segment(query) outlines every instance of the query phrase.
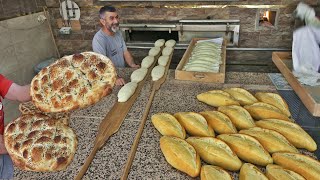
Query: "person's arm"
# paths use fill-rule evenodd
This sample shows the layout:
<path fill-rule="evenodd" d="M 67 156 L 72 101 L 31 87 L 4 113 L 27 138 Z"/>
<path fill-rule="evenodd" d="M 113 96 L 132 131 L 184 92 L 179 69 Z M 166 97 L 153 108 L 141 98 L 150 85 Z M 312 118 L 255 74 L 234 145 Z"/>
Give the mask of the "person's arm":
<path fill-rule="evenodd" d="M 127 64 L 131 67 L 135 68 L 139 68 L 140 66 L 136 64 L 135 63 L 131 54 L 128 50 L 125 50 L 124 53 L 124 57 Z"/>
<path fill-rule="evenodd" d="M 3 135 L 0 135 L 0 154 L 8 154 L 8 153 L 5 147 L 4 143 L 4 139 Z"/>
<path fill-rule="evenodd" d="M 11 100 L 23 102 L 29 101 L 31 100 L 30 91 L 30 85 L 21 86 L 17 84 L 13 83 L 10 87 L 7 93 L 4 98 Z"/>

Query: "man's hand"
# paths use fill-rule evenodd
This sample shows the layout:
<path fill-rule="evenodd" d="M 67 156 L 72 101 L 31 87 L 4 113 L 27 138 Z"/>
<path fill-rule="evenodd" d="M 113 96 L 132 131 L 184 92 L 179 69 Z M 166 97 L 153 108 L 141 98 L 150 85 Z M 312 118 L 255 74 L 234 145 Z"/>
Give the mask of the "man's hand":
<path fill-rule="evenodd" d="M 125 85 L 125 82 L 123 78 L 118 77 L 116 81 L 116 85 L 118 86 L 122 86 Z"/>
<path fill-rule="evenodd" d="M 4 142 L 3 135 L 0 135 L 0 154 L 8 154 L 8 153 L 5 147 Z"/>
<path fill-rule="evenodd" d="M 138 65 L 134 63 L 130 65 L 130 67 L 135 68 L 140 68 L 140 65 Z"/>

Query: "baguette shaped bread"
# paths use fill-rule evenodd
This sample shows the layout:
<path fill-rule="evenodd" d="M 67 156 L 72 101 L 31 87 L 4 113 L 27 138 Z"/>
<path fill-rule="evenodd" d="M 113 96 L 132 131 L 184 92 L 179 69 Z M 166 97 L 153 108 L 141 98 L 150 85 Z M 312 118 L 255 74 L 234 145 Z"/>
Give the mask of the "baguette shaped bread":
<path fill-rule="evenodd" d="M 268 164 L 266 168 L 266 176 L 271 180 L 305 180 L 305 178 L 297 173 L 296 173 L 293 171 L 289 170 L 277 165 L 272 164 Z"/>
<path fill-rule="evenodd" d="M 161 150 L 163 153 L 167 162 L 175 168 L 187 174 L 192 177 L 196 177 L 198 176 L 200 172 L 201 164 L 200 158 L 198 154 L 193 147 L 184 140 L 176 137 L 164 136 L 160 138 L 160 146 Z"/>
<path fill-rule="evenodd" d="M 261 120 L 256 122 L 256 125 L 259 127 L 276 131 L 281 134 L 292 144 L 297 148 L 304 148 L 310 151 L 314 151 L 318 148 L 316 143 L 309 134 L 304 131 L 300 126 L 295 123 L 280 120 L 276 119 L 264 119 L 266 120 Z"/>
<path fill-rule="evenodd" d="M 197 95 L 197 99 L 200 101 L 212 106 L 217 107 L 221 106 L 234 105 L 240 105 L 238 101 L 237 101 L 229 94 L 228 93 L 221 90 L 213 90 L 211 91 L 205 92 Z"/>
<path fill-rule="evenodd" d="M 273 93 L 267 93 L 259 92 L 255 94 L 255 97 L 260 101 L 265 103 L 270 104 L 276 107 L 282 111 L 286 116 L 291 117 L 291 114 L 289 110 L 288 105 L 285 101 L 279 94 Z"/>
<path fill-rule="evenodd" d="M 232 171 L 237 171 L 241 168 L 242 164 L 241 160 L 237 157 L 237 156 L 230 148 L 226 143 L 218 139 L 211 137 L 188 137 L 186 141 L 193 146 L 202 159 L 209 164 L 218 166 L 224 169 Z"/>
<path fill-rule="evenodd" d="M 254 138 L 250 136 L 243 134 L 223 134 L 218 136 L 217 137 L 217 138 L 227 143 L 229 146 L 236 154 L 239 158 L 251 163 L 263 166 L 267 166 L 265 165 L 270 164 L 273 162 L 271 157 L 269 154 L 259 142 Z"/>
<path fill-rule="evenodd" d="M 208 123 L 214 130 L 215 131 L 220 134 L 226 134 L 237 133 L 237 129 L 229 118 L 229 117 L 222 113 L 217 111 L 205 111 L 199 113 L 206 119 Z"/>
<path fill-rule="evenodd" d="M 253 120 L 251 116 L 247 110 L 240 106 L 234 105 L 230 105 L 232 106 L 222 106 L 218 108 L 218 112 L 219 111 L 227 115 L 235 126 L 236 126 L 237 129 L 247 129 L 255 126 L 254 120 Z"/>
<path fill-rule="evenodd" d="M 254 165 L 249 163 L 245 163 L 241 168 L 239 176 L 239 180 L 268 180 L 268 178 L 263 174 L 264 173 L 259 170 L 261 169 L 259 169 L 255 166 Z"/>
<path fill-rule="evenodd" d="M 232 180 L 230 174 L 221 168 L 217 166 L 205 165 L 201 167 L 201 171 L 200 176 L 201 180 Z"/>
<path fill-rule="evenodd" d="M 191 112 L 177 112 L 179 113 L 175 113 L 174 116 L 179 122 L 186 130 L 190 135 L 195 136 L 205 136 L 205 137 L 209 136 L 214 137 L 215 135 L 213 130 L 207 123 L 206 119 L 201 115 L 197 113 Z"/>
<path fill-rule="evenodd" d="M 283 167 L 284 168 L 291 170 L 301 175 L 305 178 L 309 180 L 314 180 L 319 179 L 320 175 L 320 162 L 309 157 L 301 154 L 295 153 L 274 153 L 272 156 L 275 163 Z"/>
<path fill-rule="evenodd" d="M 244 107 L 251 115 L 255 120 L 268 119 L 279 119 L 287 121 L 292 121 L 287 115 L 283 114 L 283 113 L 281 110 L 274 106 L 266 103 L 258 102 L 260 103 L 255 103 L 251 105 L 244 106 Z"/>
<path fill-rule="evenodd" d="M 185 139 L 186 135 L 185 129 L 182 127 L 175 117 L 170 114 L 166 113 L 158 113 L 153 115 L 152 114 L 151 120 L 156 129 L 163 135 L 170 136 L 178 137 L 182 139 Z"/>
<path fill-rule="evenodd" d="M 244 89 L 240 88 L 230 88 L 222 90 L 228 93 L 240 103 L 240 105 L 244 106 L 245 105 L 250 105 L 255 103 L 259 101 L 251 94 L 251 93 Z"/>
<path fill-rule="evenodd" d="M 297 153 L 299 152 L 284 136 L 279 133 L 275 131 L 258 127 L 254 127 L 246 130 L 242 130 L 238 133 L 249 135 L 257 139 L 269 153 L 280 152 L 293 152 Z"/>

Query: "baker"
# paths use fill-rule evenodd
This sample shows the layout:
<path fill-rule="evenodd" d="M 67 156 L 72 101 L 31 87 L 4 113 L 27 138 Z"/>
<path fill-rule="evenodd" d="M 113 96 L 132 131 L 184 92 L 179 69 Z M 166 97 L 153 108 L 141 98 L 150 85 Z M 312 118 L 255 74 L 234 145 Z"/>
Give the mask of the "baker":
<path fill-rule="evenodd" d="M 119 17 L 115 7 L 111 6 L 104 6 L 99 10 L 100 23 L 102 24 L 102 28 L 96 33 L 93 39 L 92 44 L 93 51 L 104 55 L 110 58 L 116 67 L 124 68 L 126 63 L 131 67 L 136 68 L 141 67 L 135 63 L 131 54 L 128 50 L 125 43 L 121 33 L 119 30 Z M 120 76 L 116 81 L 116 85 L 124 85 L 125 81 Z"/>

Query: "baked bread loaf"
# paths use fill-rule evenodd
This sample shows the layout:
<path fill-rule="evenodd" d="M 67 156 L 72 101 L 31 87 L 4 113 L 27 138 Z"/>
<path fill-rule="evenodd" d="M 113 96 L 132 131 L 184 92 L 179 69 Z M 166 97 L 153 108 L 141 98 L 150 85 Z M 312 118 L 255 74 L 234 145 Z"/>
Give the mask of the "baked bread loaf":
<path fill-rule="evenodd" d="M 197 113 L 191 112 L 177 112 L 179 113 L 175 113 L 174 116 L 179 122 L 186 130 L 190 135 L 195 136 L 214 137 L 215 135 L 213 129 L 209 126 L 208 125 L 206 119 L 201 115 Z"/>
<path fill-rule="evenodd" d="M 135 82 L 138 83 L 144 79 L 147 74 L 148 70 L 147 68 L 139 68 L 132 72 L 131 77 L 131 82 Z"/>
<path fill-rule="evenodd" d="M 200 173 L 201 163 L 200 158 L 198 154 L 193 147 L 184 140 L 180 139 L 181 138 L 166 136 L 164 136 L 160 138 L 160 146 L 161 150 L 163 153 L 167 162 L 175 168 L 187 174 L 192 177 L 197 177 Z"/>
<path fill-rule="evenodd" d="M 165 47 L 162 51 L 162 55 L 167 55 L 167 56 L 171 55 L 174 50 L 173 47 L 167 47 L 169 46 Z"/>
<path fill-rule="evenodd" d="M 259 127 L 276 131 L 281 134 L 292 144 L 296 147 L 298 148 L 302 148 L 306 149 L 310 151 L 314 151 L 317 149 L 317 145 L 310 135 L 303 130 L 300 126 L 294 123 L 275 119 L 264 119 L 266 120 L 261 120 L 256 122 L 256 125 Z"/>
<path fill-rule="evenodd" d="M 215 107 L 233 105 L 240 105 L 238 101 L 237 101 L 229 94 L 228 93 L 221 90 L 214 90 L 206 92 L 197 95 L 197 98 L 198 100 L 207 104 Z"/>
<path fill-rule="evenodd" d="M 51 118 L 59 120 L 59 121 L 68 126 L 69 125 L 70 113 L 66 112 L 54 113 L 49 113 L 43 112 L 35 106 L 32 102 L 33 101 L 27 101 L 29 102 L 24 102 L 19 104 L 19 110 L 21 113 L 22 114 L 43 114 Z"/>
<path fill-rule="evenodd" d="M 31 83 L 30 93 L 33 102 L 37 108 L 44 112 L 64 112 L 91 105 L 97 102 L 105 96 L 111 93 L 117 77 L 115 69 L 111 60 L 105 56 L 92 52 L 84 52 L 82 53 L 63 57 L 47 67 L 42 69 L 33 79 Z"/>
<path fill-rule="evenodd" d="M 147 69 L 153 64 L 155 59 L 154 56 L 147 56 L 142 60 L 141 65 L 142 68 L 147 68 Z"/>
<path fill-rule="evenodd" d="M 48 171 L 57 171 L 66 169 L 73 159 L 77 146 L 77 140 L 76 135 L 72 130 L 72 129 L 57 120 L 41 114 L 27 114 L 21 116 L 7 125 L 4 134 L 4 138 L 5 146 L 15 166 L 22 170 L 37 171 L 43 172 Z"/>
<path fill-rule="evenodd" d="M 251 163 L 258 165 L 265 166 L 272 163 L 273 161 L 270 155 L 269 154 L 259 142 L 254 138 L 250 136 L 243 134 L 224 134 L 217 136 L 217 138 L 227 143 L 229 146 L 236 154 L 239 158 Z"/>
<path fill-rule="evenodd" d="M 291 170 L 301 175 L 305 178 L 309 180 L 314 180 L 319 179 L 320 175 L 320 162 L 309 157 L 301 154 L 295 153 L 273 153 L 272 157 L 275 163 L 289 170 Z"/>
<path fill-rule="evenodd" d="M 244 89 L 240 88 L 230 88 L 222 90 L 228 93 L 235 99 L 240 103 L 240 105 L 244 106 L 245 105 L 250 105 L 255 103 L 259 101 L 251 94 L 251 93 Z"/>
<path fill-rule="evenodd" d="M 248 163 L 245 163 L 241 168 L 239 176 L 239 180 L 268 180 L 268 178 L 264 175 L 262 171 L 252 164 Z"/>
<path fill-rule="evenodd" d="M 163 77 L 165 73 L 165 69 L 166 71 L 165 67 L 164 67 L 160 65 L 156 66 L 152 69 L 152 70 L 151 74 L 153 82 L 154 81 L 156 81 Z"/>
<path fill-rule="evenodd" d="M 118 95 L 118 102 L 126 102 L 134 93 L 138 85 L 136 82 L 130 82 L 126 84 L 119 90 L 117 97 Z"/>
<path fill-rule="evenodd" d="M 148 55 L 151 56 L 155 56 L 159 55 L 159 54 L 161 50 L 161 48 L 159 47 L 152 47 L 149 51 Z"/>
<path fill-rule="evenodd" d="M 157 39 L 159 40 L 155 41 L 154 46 L 156 47 L 160 47 L 164 46 L 165 42 L 165 39 Z"/>
<path fill-rule="evenodd" d="M 204 164 L 201 168 L 201 171 L 200 176 L 201 180 L 232 180 L 230 174 L 221 168 L 217 166 L 205 165 Z"/>
<path fill-rule="evenodd" d="M 217 111 L 205 111 L 199 113 L 206 119 L 209 126 L 215 131 L 219 134 L 226 134 L 237 133 L 237 129 L 229 118 L 229 117 L 222 113 Z"/>
<path fill-rule="evenodd" d="M 176 43 L 176 41 L 172 39 L 171 39 L 167 41 L 166 40 L 165 45 L 167 47 L 174 47 Z"/>
<path fill-rule="evenodd" d="M 240 106 L 234 105 L 230 105 L 232 106 L 220 106 L 218 109 L 218 110 L 228 116 L 232 122 L 238 130 L 243 129 L 247 129 L 255 126 L 255 125 L 254 121 L 250 115 L 247 111 L 247 110 Z"/>
<path fill-rule="evenodd" d="M 275 131 L 258 127 L 254 127 L 249 129 L 243 130 L 242 130 L 238 133 L 249 135 L 257 139 L 269 153 L 280 152 L 293 152 L 297 153 L 299 152 L 284 136 L 279 133 Z"/>
<path fill-rule="evenodd" d="M 270 104 L 276 107 L 282 111 L 286 116 L 291 117 L 291 113 L 290 113 L 288 105 L 285 101 L 279 94 L 273 93 L 267 93 L 259 92 L 255 94 L 256 98 L 260 101 L 265 103 Z"/>
<path fill-rule="evenodd" d="M 171 58 L 167 55 L 164 55 L 160 56 L 158 60 L 158 64 L 165 67 L 168 63 L 169 62 L 169 58 Z"/>
<path fill-rule="evenodd" d="M 305 178 L 297 173 L 293 171 L 286 169 L 283 168 L 283 167 L 273 164 L 268 164 L 266 168 L 266 176 L 271 180 L 305 180 Z"/>
<path fill-rule="evenodd" d="M 242 164 L 241 160 L 237 157 L 237 156 L 230 148 L 226 143 L 218 139 L 211 137 L 188 137 L 186 141 L 194 147 L 197 152 L 200 156 L 200 158 L 209 164 L 218 166 L 223 168 L 224 169 L 232 171 L 237 171 L 241 168 Z"/>
<path fill-rule="evenodd" d="M 283 113 L 281 110 L 274 106 L 266 103 L 258 102 L 260 103 L 255 103 L 251 105 L 244 106 L 244 107 L 251 115 L 255 120 L 268 119 L 279 119 L 287 121 L 292 121 L 287 115 L 283 114 Z"/>
<path fill-rule="evenodd" d="M 178 137 L 182 139 L 185 139 L 186 135 L 185 129 L 182 127 L 175 117 L 170 114 L 166 113 L 159 113 L 152 115 L 151 120 L 156 129 L 163 135 L 167 136 L 171 136 Z"/>

